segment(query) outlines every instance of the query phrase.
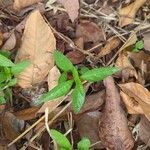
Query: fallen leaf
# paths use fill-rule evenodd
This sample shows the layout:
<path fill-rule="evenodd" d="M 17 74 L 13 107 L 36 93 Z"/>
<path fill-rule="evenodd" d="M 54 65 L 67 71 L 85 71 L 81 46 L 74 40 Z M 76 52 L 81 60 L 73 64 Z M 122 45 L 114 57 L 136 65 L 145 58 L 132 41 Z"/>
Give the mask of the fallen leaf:
<path fill-rule="evenodd" d="M 150 32 L 144 34 L 143 35 L 144 39 L 143 37 L 144 42 L 144 46 L 145 50 L 149 51 L 150 53 L 150 47 L 149 43 L 150 39 Z"/>
<path fill-rule="evenodd" d="M 23 129 L 24 125 L 24 121 L 22 120 L 17 119 L 14 115 L 8 112 L 7 111 L 3 117 L 2 124 L 2 128 L 7 139 L 9 139 L 11 141 L 13 140 L 20 135 L 20 131 Z"/>
<path fill-rule="evenodd" d="M 60 75 L 61 77 L 61 74 L 59 70 L 55 65 L 49 72 L 48 79 L 48 86 L 49 90 L 53 89 L 57 84 L 58 86 L 58 82 Z M 56 107 L 60 102 L 60 101 L 62 98 L 63 97 L 59 98 L 58 98 L 52 101 L 47 101 L 49 102 L 44 103 L 38 112 L 39 113 L 44 113 L 46 108 L 48 107 L 49 109 L 52 108 Z"/>
<path fill-rule="evenodd" d="M 115 49 L 120 45 L 121 41 L 118 37 L 113 37 L 109 39 L 108 40 L 106 44 L 100 51 L 98 55 L 100 58 L 108 54 L 113 50 Z"/>
<path fill-rule="evenodd" d="M 75 120 L 75 122 L 77 126 L 77 128 L 79 132 L 81 138 L 83 137 L 87 137 L 91 142 L 92 144 L 97 142 L 99 141 L 98 130 L 99 119 L 101 114 L 99 111 L 92 111 L 94 112 L 83 113 L 85 114 L 81 115 L 79 119 Z M 103 148 L 102 144 L 100 143 L 98 144 L 91 148 L 95 149 L 98 149 Z"/>
<path fill-rule="evenodd" d="M 43 0 L 14 0 L 13 8 L 18 11 L 21 10 L 21 9 L 34 4 L 42 1 Z"/>
<path fill-rule="evenodd" d="M 16 58 L 16 62 L 19 62 L 23 60 L 29 60 L 31 64 L 30 66 L 17 76 L 18 81 L 18 85 L 24 88 L 30 87 L 35 84 L 40 82 L 43 81 L 48 74 L 49 70 L 54 66 L 54 62 L 53 58 L 52 53 L 56 48 L 56 41 L 54 36 L 50 28 L 46 23 L 37 9 L 36 11 L 32 12 L 26 22 L 24 33 L 22 39 L 22 43 L 20 48 L 18 51 Z"/>
<path fill-rule="evenodd" d="M 83 61 L 85 57 L 85 55 L 79 51 L 75 50 L 76 51 L 72 51 L 68 53 L 67 53 L 66 57 L 67 56 L 73 64 L 78 64 L 82 62 L 83 62 Z"/>
<path fill-rule="evenodd" d="M 11 50 L 15 48 L 16 44 L 16 37 L 14 32 L 12 32 L 10 36 L 7 40 L 2 47 L 2 49 L 7 50 Z"/>
<path fill-rule="evenodd" d="M 15 112 L 13 113 L 16 117 L 17 118 L 21 120 L 30 120 L 36 118 L 36 114 L 39 109 L 38 107 L 32 107 L 30 108 L 24 109 L 20 111 Z"/>
<path fill-rule="evenodd" d="M 145 4 L 146 0 L 135 0 L 134 2 L 129 5 L 125 7 L 120 9 L 119 12 L 120 17 L 119 20 L 119 26 L 123 27 L 130 24 L 134 22 L 135 16 L 137 13 L 137 12 L 139 9 L 141 7 Z"/>
<path fill-rule="evenodd" d="M 150 146 L 150 133 L 149 135 L 150 131 L 150 121 L 143 115 L 142 114 L 140 119 L 139 126 L 139 135 L 138 135 L 140 139 L 141 140 L 148 146 Z"/>
<path fill-rule="evenodd" d="M 58 0 L 64 7 L 66 10 L 72 22 L 74 22 L 74 20 L 78 17 L 79 11 L 78 13 L 79 7 L 79 1 L 77 0 L 72 0 L 74 1 L 70 0 Z"/>
<path fill-rule="evenodd" d="M 87 21 L 88 20 L 83 20 L 79 22 L 81 23 L 77 25 L 76 30 L 76 36 L 77 38 L 82 37 L 85 43 L 86 42 L 91 42 L 95 43 L 99 41 L 104 41 L 104 38 L 102 30 L 98 25 L 93 22 Z"/>
<path fill-rule="evenodd" d="M 125 93 L 129 96 L 135 99 L 136 102 L 138 102 L 142 109 L 146 117 L 150 120 L 150 111 L 149 106 L 150 108 L 150 102 L 149 98 L 150 96 L 150 92 L 145 88 L 141 85 L 137 83 L 131 82 L 129 83 L 123 84 L 119 84 L 119 85 L 124 93 Z"/>
<path fill-rule="evenodd" d="M 104 80 L 104 84 L 106 88 L 106 98 L 105 107 L 103 111 L 103 113 L 100 119 L 99 131 L 99 135 L 103 145 L 104 145 L 106 149 L 113 150 L 130 150 L 132 149 L 134 145 L 134 141 L 132 137 L 131 133 L 128 128 L 127 121 L 127 120 L 123 111 L 120 105 L 120 96 L 118 91 L 116 87 L 115 86 L 114 81 L 112 77 L 108 77 Z"/>
<path fill-rule="evenodd" d="M 116 61 L 115 66 L 120 68 L 121 70 L 122 78 L 123 82 L 126 81 L 128 81 L 129 77 L 135 77 L 137 80 L 138 76 L 137 73 L 135 69 L 130 62 L 128 56 L 124 55 L 126 54 L 122 52 L 123 53 L 120 53 Z"/>
<path fill-rule="evenodd" d="M 128 96 L 128 95 L 121 91 L 120 94 L 122 98 L 122 99 L 126 106 L 129 114 L 144 114 L 143 110 L 139 104 L 139 103 L 134 100 L 133 98 Z"/>

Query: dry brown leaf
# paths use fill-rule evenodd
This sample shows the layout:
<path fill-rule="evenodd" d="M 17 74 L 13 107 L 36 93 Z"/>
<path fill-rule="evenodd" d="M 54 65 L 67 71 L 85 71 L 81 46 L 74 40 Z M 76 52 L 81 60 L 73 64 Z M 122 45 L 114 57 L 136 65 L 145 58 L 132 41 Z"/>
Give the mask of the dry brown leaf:
<path fill-rule="evenodd" d="M 122 80 L 125 81 L 126 81 L 130 78 L 128 77 L 135 77 L 137 80 L 138 76 L 137 73 L 135 69 L 130 62 L 128 56 L 126 56 L 123 52 L 119 54 L 119 56 L 116 61 L 115 66 L 119 67 L 119 69 L 120 67 L 122 71 L 121 72 L 122 76 Z"/>
<path fill-rule="evenodd" d="M 67 56 L 73 64 L 77 64 L 82 63 L 85 57 L 85 55 L 79 51 L 75 50 L 77 51 L 72 51 L 68 53 L 67 53 L 66 57 Z"/>
<path fill-rule="evenodd" d="M 3 118 L 2 123 L 2 127 L 6 138 L 12 141 L 13 140 L 18 136 L 19 136 L 21 130 L 24 126 L 24 121 L 18 119 L 12 114 L 8 112 L 6 112 Z"/>
<path fill-rule="evenodd" d="M 78 17 L 79 11 L 78 13 L 79 7 L 79 1 L 77 0 L 58 0 L 64 7 L 66 10 L 72 22 L 74 22 L 74 20 Z"/>
<path fill-rule="evenodd" d="M 150 146 L 150 133 L 149 135 L 150 131 L 150 121 L 143 115 L 141 115 L 141 118 L 139 124 L 139 136 L 140 140 L 141 140 L 148 146 Z"/>
<path fill-rule="evenodd" d="M 55 66 L 50 70 L 48 77 L 48 84 L 49 90 L 53 89 L 57 84 L 58 86 L 58 81 L 61 74 L 60 73 L 59 69 Z M 46 108 L 48 107 L 50 109 L 55 107 L 59 104 L 61 99 L 63 98 L 61 97 L 56 99 L 55 99 L 52 101 L 45 102 L 38 112 L 39 113 L 44 113 Z"/>
<path fill-rule="evenodd" d="M 17 118 L 21 120 L 30 120 L 35 118 L 36 116 L 36 114 L 39 109 L 38 107 L 34 107 L 30 108 L 24 109 L 20 111 L 18 111 L 13 113 L 16 117 Z"/>
<path fill-rule="evenodd" d="M 100 57 L 102 57 L 108 54 L 113 50 L 115 49 L 120 45 L 121 41 L 118 37 L 113 37 L 109 39 L 108 40 L 105 46 L 101 49 L 99 54 L 97 55 Z"/>
<path fill-rule="evenodd" d="M 77 38 L 82 37 L 85 43 L 86 42 L 91 42 L 95 43 L 99 41 L 104 41 L 104 38 L 102 30 L 98 25 L 93 22 L 87 21 L 88 20 L 83 20 L 79 22 L 81 23 L 77 25 L 76 32 L 76 36 Z"/>
<path fill-rule="evenodd" d="M 20 48 L 18 51 L 16 58 L 16 62 L 19 62 L 23 60 L 29 60 L 32 64 L 21 73 L 17 76 L 18 80 L 18 85 L 24 88 L 30 87 L 35 84 L 40 82 L 43 81 L 48 74 L 49 70 L 54 66 L 54 62 L 52 54 L 53 52 L 56 48 L 56 41 L 54 36 L 50 28 L 47 23 L 46 23 L 38 10 L 32 12 L 26 22 L 24 33 L 22 39 L 22 43 Z"/>
<path fill-rule="evenodd" d="M 120 94 L 124 103 L 125 103 L 127 109 L 129 114 L 144 114 L 143 110 L 139 104 L 138 105 L 138 101 L 137 103 L 133 98 L 128 96 L 128 95 L 121 91 Z"/>
<path fill-rule="evenodd" d="M 134 142 L 131 133 L 128 128 L 127 121 L 127 120 L 123 111 L 120 105 L 120 95 L 114 83 L 114 81 L 112 77 L 108 77 L 104 80 L 104 84 L 106 88 L 106 98 L 105 107 L 103 111 L 103 113 L 100 119 L 99 134 L 101 140 L 106 149 L 113 150 L 130 150 L 133 148 L 134 144 Z"/>
<path fill-rule="evenodd" d="M 43 0 L 14 0 L 13 8 L 18 11 L 21 10 L 21 9 L 31 5 L 42 1 Z"/>
<path fill-rule="evenodd" d="M 123 91 L 125 93 L 129 96 L 135 99 L 136 102 L 138 102 L 142 109 L 146 117 L 150 120 L 150 102 L 149 98 L 150 96 L 150 92 L 145 88 L 141 85 L 137 83 L 131 82 L 130 83 L 122 84 L 119 85 Z"/>
<path fill-rule="evenodd" d="M 16 44 L 16 37 L 14 32 L 12 32 L 10 36 L 7 40 L 2 47 L 2 49 L 7 50 L 13 50 L 11 49 L 15 48 Z"/>
<path fill-rule="evenodd" d="M 75 124 L 76 123 L 81 139 L 82 137 L 86 137 L 89 138 L 92 144 L 97 142 L 99 141 L 98 130 L 98 126 L 99 120 L 101 113 L 98 111 L 94 111 L 92 112 L 84 113 L 79 119 L 75 120 Z M 95 149 L 99 149 L 104 148 L 100 142 L 99 144 L 97 144 L 93 147 L 91 148 Z"/>
<path fill-rule="evenodd" d="M 135 16 L 140 7 L 141 7 L 145 4 L 146 0 L 135 0 L 134 2 L 129 5 L 125 7 L 120 9 L 119 12 L 120 17 L 119 20 L 119 26 L 123 27 L 124 26 L 128 25 L 134 22 Z"/>

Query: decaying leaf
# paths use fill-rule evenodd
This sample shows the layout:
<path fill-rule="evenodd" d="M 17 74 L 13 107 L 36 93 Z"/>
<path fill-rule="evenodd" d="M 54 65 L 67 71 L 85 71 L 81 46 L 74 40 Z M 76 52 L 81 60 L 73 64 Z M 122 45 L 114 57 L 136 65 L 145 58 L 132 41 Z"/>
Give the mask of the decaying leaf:
<path fill-rule="evenodd" d="M 24 88 L 30 87 L 35 84 L 40 82 L 43 81 L 48 74 L 49 70 L 54 66 L 54 62 L 52 54 L 53 52 L 56 48 L 56 41 L 54 36 L 50 28 L 46 23 L 37 9 L 36 11 L 32 12 L 28 19 L 27 19 L 24 32 L 22 39 L 22 43 L 20 48 L 18 51 L 16 58 L 16 62 L 19 62 L 23 60 L 29 60 L 31 64 L 30 66 L 17 76 L 18 80 L 18 85 Z"/>
<path fill-rule="evenodd" d="M 61 4 L 62 2 L 62 4 L 65 8 L 72 22 L 74 22 L 74 21 L 78 16 L 78 15 L 79 11 L 78 13 L 79 7 L 79 1 L 77 0 L 72 0 L 74 1 L 70 0 L 58 0 Z"/>
<path fill-rule="evenodd" d="M 150 102 L 149 98 L 150 96 L 150 92 L 145 88 L 141 85 L 137 83 L 131 82 L 129 83 L 123 84 L 119 84 L 119 85 L 124 93 L 125 93 L 129 96 L 135 99 L 135 102 L 138 102 L 142 109 L 146 117 L 150 120 L 150 111 L 149 106 L 150 108 Z M 134 110 L 134 107 L 133 108 Z"/>
<path fill-rule="evenodd" d="M 99 119 L 101 115 L 102 114 L 98 111 L 92 111 L 94 112 L 83 113 L 85 114 L 81 115 L 79 119 L 75 120 L 80 136 L 81 137 L 86 137 L 90 139 L 91 143 L 95 143 L 99 141 L 98 130 Z M 93 147 L 94 149 L 98 149 L 103 148 L 102 144 L 100 143 L 98 144 Z"/>
<path fill-rule="evenodd" d="M 125 81 L 126 81 L 130 78 L 128 77 L 135 77 L 137 80 L 138 76 L 135 69 L 130 62 L 128 56 L 126 56 L 123 52 L 119 54 L 119 56 L 116 61 L 115 66 L 119 67 L 119 69 L 120 67 L 122 71 L 121 72 L 122 76 L 122 80 Z"/>
<path fill-rule="evenodd" d="M 35 118 L 36 116 L 36 114 L 39 109 L 38 107 L 33 107 L 25 109 L 24 109 L 20 111 L 19 111 L 13 113 L 16 117 L 17 118 L 21 120 L 30 120 Z"/>
<path fill-rule="evenodd" d="M 61 74 L 60 73 L 59 69 L 55 66 L 49 71 L 48 80 L 48 86 L 49 90 L 53 89 L 57 84 L 58 86 L 58 81 Z M 59 98 L 58 98 L 52 101 L 49 101 L 43 104 L 43 105 L 38 112 L 39 113 L 44 113 L 47 106 L 49 109 L 50 109 L 57 106 L 60 102 L 60 101 L 62 98 L 63 97 Z"/>
<path fill-rule="evenodd" d="M 86 42 L 91 42 L 95 43 L 99 41 L 104 41 L 104 38 L 103 33 L 101 28 L 99 28 L 99 26 L 93 22 L 87 21 L 88 20 L 83 20 L 79 22 L 81 23 L 77 25 L 76 32 L 76 36 L 77 38 L 82 37 L 85 43 Z"/>
<path fill-rule="evenodd" d="M 8 112 L 6 112 L 3 118 L 2 123 L 2 127 L 6 138 L 12 141 L 13 140 L 18 136 L 19 136 L 20 132 L 24 126 L 24 121 L 22 120 L 17 119 L 14 115 Z"/>
<path fill-rule="evenodd" d="M 120 45 L 121 41 L 118 37 L 113 37 L 109 39 L 108 40 L 105 46 L 101 49 L 99 54 L 97 55 L 100 57 L 102 57 L 108 54 L 113 50 L 115 49 Z"/>
<path fill-rule="evenodd" d="M 7 50 L 12 50 L 16 45 L 16 37 L 14 32 L 12 32 L 10 36 L 7 40 L 2 47 L 2 49 Z"/>
<path fill-rule="evenodd" d="M 120 94 L 122 98 L 122 99 L 126 106 L 129 114 L 144 114 L 144 113 L 141 107 L 138 102 L 136 102 L 133 98 L 128 96 L 128 95 L 121 91 Z"/>
<path fill-rule="evenodd" d="M 25 7 L 29 6 L 36 3 L 43 1 L 41 0 L 14 0 L 13 8 L 16 10 L 18 10 L 18 11 Z"/>
<path fill-rule="evenodd" d="M 140 140 L 141 140 L 148 146 L 150 146 L 150 133 L 149 135 L 150 131 L 150 123 L 148 119 L 143 115 L 142 114 L 140 119 L 139 126 L 139 136 Z"/>
<path fill-rule="evenodd" d="M 130 150 L 133 148 L 134 144 L 134 142 L 131 133 L 128 128 L 127 121 L 123 111 L 120 105 L 120 96 L 118 91 L 117 88 L 116 88 L 112 77 L 108 77 L 104 80 L 104 84 L 106 88 L 106 98 L 105 107 L 103 111 L 103 113 L 100 119 L 99 134 L 101 140 L 106 149 L 113 150 Z"/>
<path fill-rule="evenodd" d="M 145 4 L 146 0 L 135 0 L 134 2 L 129 5 L 125 7 L 120 9 L 119 12 L 120 17 L 119 20 L 119 26 L 123 27 L 124 26 L 128 25 L 134 22 L 135 16 L 140 7 L 141 7 Z"/>

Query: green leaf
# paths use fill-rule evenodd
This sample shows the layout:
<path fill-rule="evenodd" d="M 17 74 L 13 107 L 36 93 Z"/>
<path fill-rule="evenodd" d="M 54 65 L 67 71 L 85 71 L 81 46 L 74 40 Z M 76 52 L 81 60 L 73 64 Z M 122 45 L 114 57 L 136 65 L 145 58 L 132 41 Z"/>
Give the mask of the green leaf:
<path fill-rule="evenodd" d="M 59 84 L 64 82 L 67 81 L 67 73 L 65 72 L 63 72 L 59 78 L 58 82 Z"/>
<path fill-rule="evenodd" d="M 4 72 L 0 72 L 0 83 L 1 83 L 7 80 L 6 76 Z"/>
<path fill-rule="evenodd" d="M 76 85 L 81 86 L 82 85 L 81 81 L 79 77 L 78 71 L 74 66 L 72 70 L 74 80 L 75 80 Z"/>
<path fill-rule="evenodd" d="M 52 129 L 50 130 L 50 134 L 52 138 L 60 147 L 61 148 L 67 150 L 72 150 L 72 147 L 68 139 L 61 133 L 56 130 Z"/>
<path fill-rule="evenodd" d="M 10 80 L 7 85 L 8 87 L 13 86 L 17 84 L 17 80 L 18 79 L 14 78 Z"/>
<path fill-rule="evenodd" d="M 75 89 L 73 90 L 72 97 L 72 106 L 73 110 L 75 113 L 79 113 L 84 103 L 85 98 L 85 94 L 84 89 L 82 85 L 81 86 L 77 85 L 79 86 L 76 85 Z"/>
<path fill-rule="evenodd" d="M 6 81 L 10 81 L 12 77 L 11 70 L 9 67 L 4 67 L 3 70 L 4 68 L 4 72 L 7 79 L 6 80 Z"/>
<path fill-rule="evenodd" d="M 88 71 L 82 75 L 81 76 L 80 78 L 84 80 L 86 80 L 92 82 L 100 81 L 113 74 L 119 71 L 119 68 L 115 67 L 104 67 L 100 68 L 96 68 Z"/>
<path fill-rule="evenodd" d="M 0 96 L 0 104 L 2 104 L 6 103 L 4 96 Z"/>
<path fill-rule="evenodd" d="M 85 72 L 89 71 L 89 68 L 87 67 L 82 67 L 79 72 L 80 74 L 84 74 Z"/>
<path fill-rule="evenodd" d="M 0 66 L 9 67 L 14 66 L 14 63 L 9 59 L 1 54 L 0 55 Z"/>
<path fill-rule="evenodd" d="M 144 42 L 141 40 L 140 40 L 136 42 L 135 47 L 135 48 L 140 49 L 140 50 L 144 48 Z"/>
<path fill-rule="evenodd" d="M 0 53 L 2 55 L 8 58 L 9 58 L 11 53 L 10 52 L 5 50 L 1 50 Z"/>
<path fill-rule="evenodd" d="M 73 82 L 74 81 L 70 80 L 68 81 L 67 81 L 63 83 L 59 84 L 56 86 L 51 90 L 45 94 L 41 97 L 41 102 L 44 102 L 55 99 L 62 96 L 66 95 L 70 90 L 72 86 Z"/>
<path fill-rule="evenodd" d="M 91 146 L 90 140 L 86 138 L 82 138 L 82 139 L 77 145 L 78 150 L 89 150 L 90 148 L 90 144 Z"/>
<path fill-rule="evenodd" d="M 11 71 L 13 75 L 16 75 L 20 73 L 26 68 L 30 65 L 30 62 L 26 60 L 21 62 L 20 62 L 11 67 Z"/>
<path fill-rule="evenodd" d="M 54 53 L 54 59 L 56 63 L 57 66 L 61 69 L 66 72 L 71 71 L 73 67 L 73 65 L 69 59 L 64 55 L 63 56 L 63 52 L 62 54 L 61 52 L 56 50 Z"/>
<path fill-rule="evenodd" d="M 134 52 L 136 52 L 137 53 L 141 51 L 140 49 L 135 48 L 131 51 Z"/>

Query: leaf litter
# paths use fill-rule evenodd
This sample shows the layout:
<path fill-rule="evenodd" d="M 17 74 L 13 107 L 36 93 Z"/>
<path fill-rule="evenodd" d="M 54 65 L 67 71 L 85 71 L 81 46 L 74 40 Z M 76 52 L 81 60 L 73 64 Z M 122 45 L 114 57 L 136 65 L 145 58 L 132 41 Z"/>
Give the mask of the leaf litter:
<path fill-rule="evenodd" d="M 127 150 L 136 149 L 149 149 L 150 145 L 150 139 L 149 135 L 150 131 L 150 110 L 149 94 L 150 86 L 150 65 L 149 42 L 150 38 L 149 33 L 150 25 L 149 12 L 150 4 L 148 0 L 122 1 L 114 0 L 110 1 L 88 0 L 79 1 L 61 0 L 46 1 L 38 0 L 17 0 L 11 1 L 0 1 L 0 46 L 1 66 L 5 66 L 4 71 L 9 81 L 9 68 L 25 60 L 30 62 L 29 66 L 19 74 L 14 74 L 17 79 L 17 84 L 9 90 L 3 91 L 3 86 L 0 82 L 0 100 L 7 99 L 6 103 L 0 105 L 0 148 L 6 149 L 6 146 L 16 149 L 57 149 L 58 146 L 56 142 L 54 144 L 45 130 L 44 115 L 45 109 L 49 108 L 48 123 L 50 129 L 54 129 L 65 135 L 74 149 L 82 147 L 91 147 L 91 149 Z M 35 102 L 40 100 L 44 94 L 52 90 L 55 86 L 60 85 L 59 81 L 62 85 L 54 90 L 61 89 L 66 94 L 54 100 L 43 103 L 35 106 Z M 76 88 L 75 95 L 75 103 L 79 97 L 83 107 L 80 104 L 77 109 L 82 108 L 76 115 L 72 109 L 71 100 L 73 89 Z M 60 56 L 58 64 L 54 62 L 55 57 L 53 54 L 56 49 L 64 53 L 64 57 Z M 79 72 L 80 79 L 71 72 L 74 66 Z M 139 51 L 133 51 L 137 44 L 141 47 Z M 98 73 L 99 67 L 104 73 L 108 72 L 102 77 L 102 73 Z M 130 118 L 135 118 L 131 128 L 130 122 Z M 70 60 L 63 66 L 66 56 Z M 62 86 L 67 84 L 70 87 L 66 90 Z M 86 91 L 84 102 L 82 90 Z M 58 91 L 57 95 L 51 95 L 55 97 L 63 94 Z M 114 67 L 111 71 L 107 68 Z M 119 69 L 119 73 L 114 73 Z M 99 80 L 104 78 L 104 82 Z M 89 139 L 90 141 L 84 139 L 84 137 Z M 105 66 L 108 70 L 103 69 Z M 75 78 L 75 82 L 71 81 Z M 71 91 L 67 94 L 71 87 Z M 4 91 L 6 93 L 4 98 Z"/>

